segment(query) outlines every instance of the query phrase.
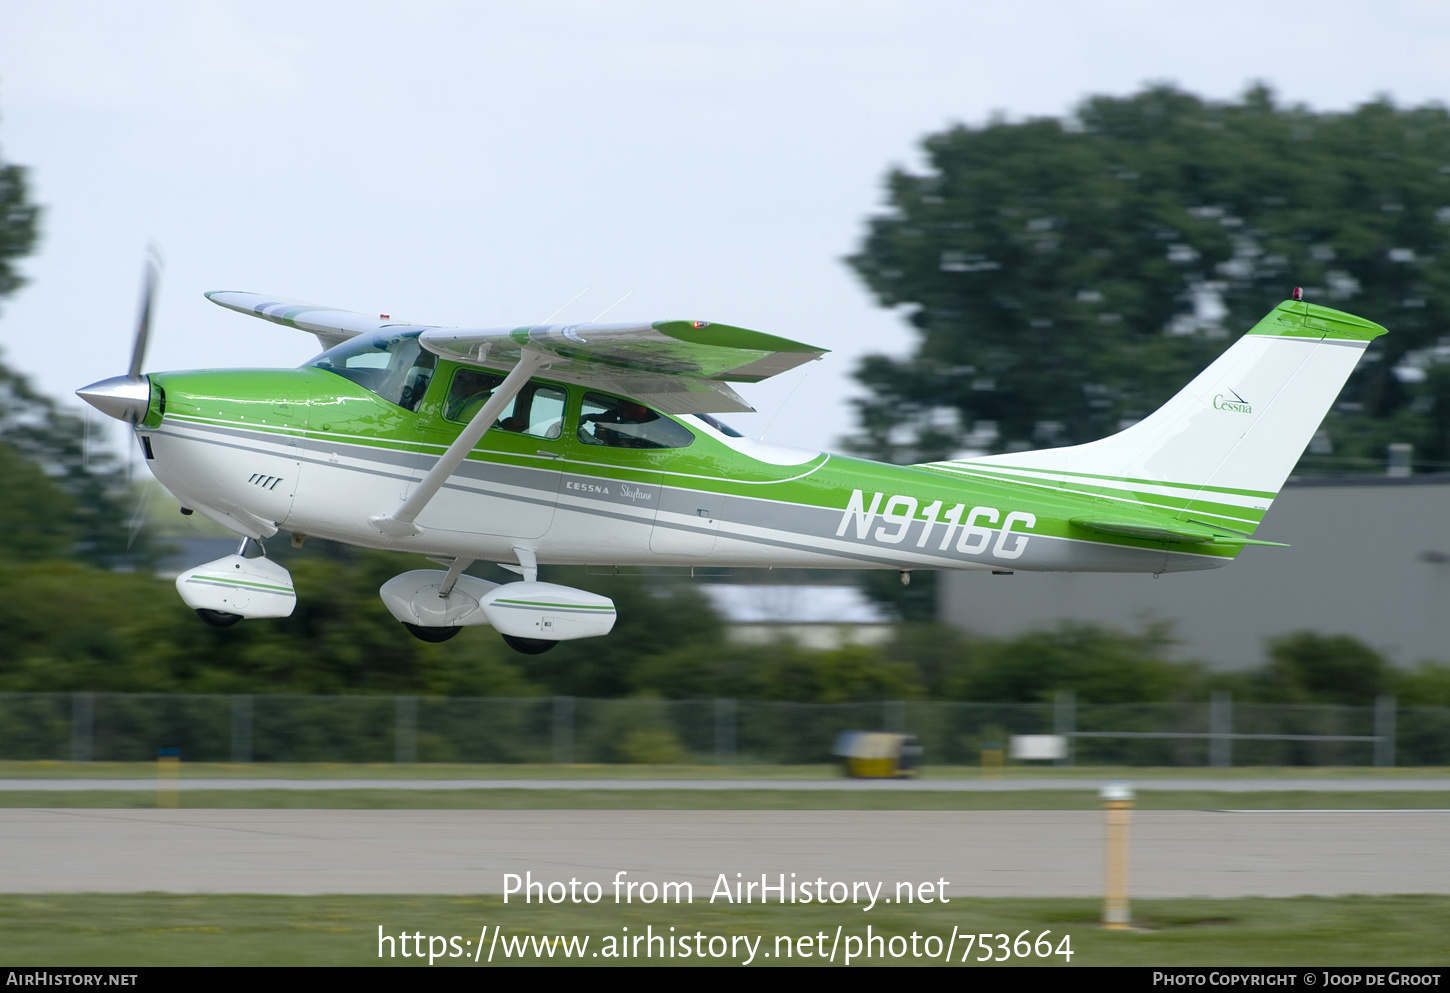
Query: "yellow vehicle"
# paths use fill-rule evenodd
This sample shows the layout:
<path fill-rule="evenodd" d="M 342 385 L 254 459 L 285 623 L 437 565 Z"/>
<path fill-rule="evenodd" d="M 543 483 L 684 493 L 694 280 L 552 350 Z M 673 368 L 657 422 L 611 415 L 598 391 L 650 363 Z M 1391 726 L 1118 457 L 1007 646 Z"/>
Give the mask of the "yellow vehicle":
<path fill-rule="evenodd" d="M 874 732 L 849 731 L 838 734 L 832 753 L 842 760 L 846 775 L 855 778 L 910 778 L 917 775 L 921 763 L 922 749 L 915 735 Z"/>

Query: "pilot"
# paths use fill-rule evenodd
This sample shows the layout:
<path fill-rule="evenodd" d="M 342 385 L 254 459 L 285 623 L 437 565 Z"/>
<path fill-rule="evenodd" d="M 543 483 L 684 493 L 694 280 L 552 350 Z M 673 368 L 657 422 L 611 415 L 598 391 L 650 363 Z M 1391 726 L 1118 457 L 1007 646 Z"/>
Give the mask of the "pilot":
<path fill-rule="evenodd" d="M 638 448 L 659 447 L 650 443 L 639 428 L 629 426 L 646 424 L 659 416 L 639 403 L 631 401 L 617 401 L 610 410 L 590 418 L 595 422 L 595 438 L 603 444 L 615 447 Z"/>

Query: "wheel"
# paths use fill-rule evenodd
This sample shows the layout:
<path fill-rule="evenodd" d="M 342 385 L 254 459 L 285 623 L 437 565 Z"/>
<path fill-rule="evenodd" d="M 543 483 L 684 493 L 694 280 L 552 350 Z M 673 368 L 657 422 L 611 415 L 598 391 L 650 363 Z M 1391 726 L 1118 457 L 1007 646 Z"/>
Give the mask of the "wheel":
<path fill-rule="evenodd" d="M 205 623 L 213 627 L 220 628 L 230 627 L 244 618 L 240 615 L 227 612 L 203 608 L 199 608 L 195 611 Z"/>
<path fill-rule="evenodd" d="M 529 655 L 537 655 L 547 652 L 559 643 L 555 641 L 517 637 L 504 634 L 502 638 L 508 646 L 521 653 Z"/>
<path fill-rule="evenodd" d="M 461 631 L 461 627 L 441 627 L 421 626 L 403 622 L 403 626 L 415 637 L 426 642 L 439 643 L 447 641 L 454 637 Z"/>

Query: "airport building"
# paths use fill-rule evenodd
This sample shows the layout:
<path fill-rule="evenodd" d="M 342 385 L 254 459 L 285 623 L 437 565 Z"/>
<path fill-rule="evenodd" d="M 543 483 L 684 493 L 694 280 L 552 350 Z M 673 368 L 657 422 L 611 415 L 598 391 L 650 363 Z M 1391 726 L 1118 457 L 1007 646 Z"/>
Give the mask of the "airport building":
<path fill-rule="evenodd" d="M 1135 575 L 942 572 L 938 612 L 942 620 L 978 635 L 1011 636 L 1071 619 L 1131 630 L 1150 620 L 1171 620 L 1178 641 L 1177 656 L 1222 668 L 1254 667 L 1265 658 L 1265 639 L 1299 630 L 1353 635 L 1401 666 L 1425 659 L 1450 660 L 1450 474 L 1404 477 L 1382 476 L 1307 478 L 1291 481 L 1276 499 L 1255 538 L 1288 543 L 1290 548 L 1248 546 L 1227 568 L 1161 576 Z"/>

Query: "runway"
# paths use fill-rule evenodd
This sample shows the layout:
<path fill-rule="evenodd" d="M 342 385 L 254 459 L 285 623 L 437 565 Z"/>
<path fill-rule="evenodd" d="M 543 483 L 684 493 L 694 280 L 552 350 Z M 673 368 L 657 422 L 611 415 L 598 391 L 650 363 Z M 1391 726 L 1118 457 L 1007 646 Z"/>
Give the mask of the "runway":
<path fill-rule="evenodd" d="M 720 877 L 785 879 L 883 883 L 947 881 L 947 896 L 1096 896 L 1102 893 L 1103 815 L 1097 811 L 915 811 L 343 810 L 244 809 L 142 810 L 0 808 L 0 892 L 125 892 L 314 894 L 501 893 L 506 873 L 531 873 L 535 881 L 594 881 L 607 888 L 622 870 L 626 881 L 689 882 L 702 900 Z M 1450 893 L 1449 811 L 1139 811 L 1134 814 L 1131 849 L 1132 893 L 1140 897 L 1208 897 L 1424 893 Z"/>
<path fill-rule="evenodd" d="M 1098 790 L 1102 781 L 1082 778 L 895 780 L 829 779 L 690 780 L 680 779 L 431 779 L 345 778 L 311 779 L 281 778 L 183 778 L 173 782 L 179 790 L 489 790 L 705 790 L 975 792 L 1000 792 L 1030 790 Z M 1315 792 L 1399 792 L 1450 791 L 1450 778 L 1244 779 L 1161 779 L 1133 780 L 1136 790 L 1243 793 L 1296 791 Z M 114 791 L 156 791 L 159 781 L 155 777 L 135 779 L 87 778 L 28 779 L 18 778 L 0 779 L 0 792 L 109 790 Z"/>

